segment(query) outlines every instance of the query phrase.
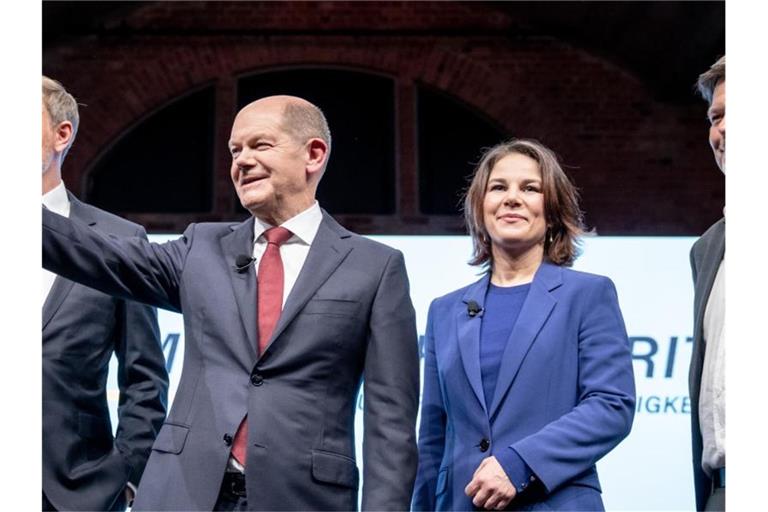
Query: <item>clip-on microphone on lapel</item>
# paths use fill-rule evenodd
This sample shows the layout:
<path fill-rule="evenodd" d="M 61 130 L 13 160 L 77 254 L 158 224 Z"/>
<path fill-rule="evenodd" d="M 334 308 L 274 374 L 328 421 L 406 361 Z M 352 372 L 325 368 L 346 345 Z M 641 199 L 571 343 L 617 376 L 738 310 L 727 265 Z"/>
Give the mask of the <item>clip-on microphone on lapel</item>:
<path fill-rule="evenodd" d="M 253 265 L 257 258 L 255 258 L 246 254 L 241 254 L 236 257 L 235 262 L 235 271 L 238 273 L 242 273 L 246 271 L 251 265 Z"/>
<path fill-rule="evenodd" d="M 471 299 L 467 304 L 467 311 L 468 315 L 473 318 L 484 311 L 477 302 Z"/>

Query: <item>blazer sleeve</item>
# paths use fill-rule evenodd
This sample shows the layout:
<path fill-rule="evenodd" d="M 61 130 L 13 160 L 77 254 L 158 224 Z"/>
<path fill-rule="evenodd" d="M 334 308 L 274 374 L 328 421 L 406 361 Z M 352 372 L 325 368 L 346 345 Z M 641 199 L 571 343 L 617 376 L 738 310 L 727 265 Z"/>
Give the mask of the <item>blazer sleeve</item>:
<path fill-rule="evenodd" d="M 137 486 L 150 453 L 152 445 L 163 423 L 166 413 L 168 381 L 155 308 L 132 301 L 121 301 L 117 314 L 117 324 L 113 334 L 118 367 L 117 379 L 120 392 L 118 406 L 118 425 L 115 440 L 115 444 L 127 462 L 130 468 L 129 482 Z M 135 236 L 146 239 L 146 232 L 141 227 Z"/>
<path fill-rule="evenodd" d="M 173 311 L 181 312 L 179 285 L 181 273 L 194 231 L 194 224 L 188 228 L 180 239 L 163 244 L 151 243 L 142 237 L 118 237 L 102 233 L 75 219 L 69 219 L 43 208 L 43 267 L 57 274 L 110 295 L 126 299 L 134 300 Z"/>
<path fill-rule="evenodd" d="M 363 450 L 364 456 L 362 510 L 408 510 L 417 464 L 415 426 L 418 407 L 419 379 L 419 363 L 414 311 L 409 294 L 409 285 L 402 254 L 396 250 L 389 258 L 379 282 L 372 307 L 369 326 L 369 335 L 364 364 L 364 427 Z"/>
<path fill-rule="evenodd" d="M 424 343 L 424 378 L 418 446 L 419 456 L 418 468 L 412 502 L 412 511 L 431 511 L 436 509 L 436 499 L 438 474 L 445 448 L 445 433 L 447 417 L 445 409 L 439 380 L 435 350 L 434 325 L 436 313 L 434 300 L 429 308 L 426 333 Z"/>
<path fill-rule="evenodd" d="M 614 285 L 608 278 L 601 278 L 586 291 L 580 324 L 572 326 L 578 329 L 578 403 L 572 410 L 533 434 L 511 445 L 539 478 L 547 491 L 551 491 L 591 467 L 629 434 L 634 416 L 635 394 L 634 378 L 629 344 Z"/>

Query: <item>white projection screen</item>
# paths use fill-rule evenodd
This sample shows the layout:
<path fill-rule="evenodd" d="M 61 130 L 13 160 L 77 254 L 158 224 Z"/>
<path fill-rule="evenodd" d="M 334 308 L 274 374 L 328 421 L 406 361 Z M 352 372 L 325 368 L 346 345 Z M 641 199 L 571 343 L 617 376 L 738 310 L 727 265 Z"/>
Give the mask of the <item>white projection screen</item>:
<path fill-rule="evenodd" d="M 582 256 L 576 261 L 575 269 L 609 276 L 615 284 L 632 346 L 637 393 L 636 414 L 632 432 L 617 448 L 597 463 L 606 510 L 693 510 L 694 506 L 690 440 L 690 407 L 687 384 L 688 366 L 691 354 L 693 289 L 688 254 L 695 237 L 598 237 L 584 239 Z M 473 282 L 478 278 L 478 270 L 466 264 L 471 252 L 471 241 L 465 236 L 371 236 L 371 238 L 401 250 L 405 256 L 420 337 L 424 334 L 428 307 L 432 299 Z M 180 378 L 184 349 L 183 323 L 180 315 L 160 310 L 159 317 L 164 352 L 170 367 L 169 403 L 171 403 Z M 118 396 L 116 380 L 116 364 L 113 358 L 109 381 L 109 400 L 115 427 Z M 362 464 L 362 415 L 359 408 L 356 421 L 357 433 L 358 465 Z M 160 242 L 179 237 L 177 235 L 151 235 L 150 240 Z"/>

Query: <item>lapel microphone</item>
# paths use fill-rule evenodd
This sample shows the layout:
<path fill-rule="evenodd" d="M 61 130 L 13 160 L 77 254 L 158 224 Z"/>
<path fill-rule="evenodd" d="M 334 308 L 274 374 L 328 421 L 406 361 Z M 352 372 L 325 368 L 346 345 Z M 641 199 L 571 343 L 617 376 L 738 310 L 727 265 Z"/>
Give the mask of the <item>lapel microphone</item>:
<path fill-rule="evenodd" d="M 473 300 L 469 300 L 467 304 L 467 312 L 469 317 L 473 318 L 479 314 L 480 314 L 484 311 L 477 302 Z"/>
<path fill-rule="evenodd" d="M 237 273 L 242 273 L 246 271 L 249 267 L 253 265 L 256 260 L 256 258 L 246 254 L 241 254 L 236 257 L 235 262 L 235 268 L 234 268 Z"/>

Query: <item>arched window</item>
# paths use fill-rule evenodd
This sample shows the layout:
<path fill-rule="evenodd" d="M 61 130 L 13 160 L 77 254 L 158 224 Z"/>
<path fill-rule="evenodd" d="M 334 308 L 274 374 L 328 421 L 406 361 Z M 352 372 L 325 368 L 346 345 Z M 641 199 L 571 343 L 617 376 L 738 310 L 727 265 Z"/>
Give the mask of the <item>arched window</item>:
<path fill-rule="evenodd" d="M 208 87 L 178 99 L 154 112 L 124 133 L 98 160 L 88 175 L 85 201 L 108 210 L 120 212 L 154 212 L 163 213 L 208 212 L 212 206 L 213 136 L 214 130 L 214 87 Z"/>
<path fill-rule="evenodd" d="M 332 135 L 332 151 L 326 172 L 320 184 L 317 196 L 320 204 L 334 214 L 356 214 L 387 215 L 395 213 L 395 124 L 394 81 L 390 78 L 370 73 L 338 69 L 305 68 L 264 72 L 241 78 L 238 83 L 238 109 L 261 97 L 280 94 L 299 96 L 321 107 L 328 121 Z"/>
<path fill-rule="evenodd" d="M 498 143 L 508 135 L 495 123 L 458 98 L 432 87 L 367 71 L 320 67 L 274 69 L 235 77 L 236 89 L 210 86 L 180 97 L 136 123 L 102 154 L 88 174 L 85 200 L 105 209 L 121 213 L 200 214 L 197 219 L 235 219 L 245 214 L 227 176 L 214 176 L 214 172 L 228 173 L 229 160 L 224 154 L 227 140 L 214 140 L 215 126 L 230 126 L 232 113 L 258 98 L 283 94 L 301 96 L 324 109 L 334 140 L 328 168 L 318 188 L 318 200 L 331 214 L 347 216 L 345 220 L 365 232 L 374 216 L 381 225 L 398 227 L 398 216 L 440 216 L 450 229 L 460 229 L 459 200 L 483 148 Z M 227 93 L 230 107 L 215 110 Z M 175 216 L 182 226 L 186 217 Z"/>
<path fill-rule="evenodd" d="M 459 203 L 475 165 L 479 160 L 483 149 L 495 145 L 507 137 L 501 128 L 456 98 L 434 89 L 421 85 L 417 89 L 419 186 L 420 211 L 428 215 L 457 215 L 460 211 Z"/>

